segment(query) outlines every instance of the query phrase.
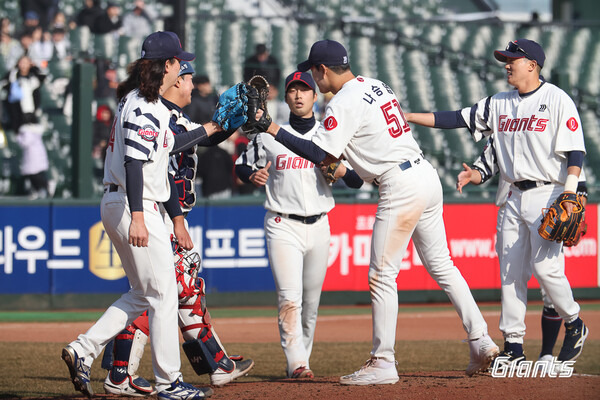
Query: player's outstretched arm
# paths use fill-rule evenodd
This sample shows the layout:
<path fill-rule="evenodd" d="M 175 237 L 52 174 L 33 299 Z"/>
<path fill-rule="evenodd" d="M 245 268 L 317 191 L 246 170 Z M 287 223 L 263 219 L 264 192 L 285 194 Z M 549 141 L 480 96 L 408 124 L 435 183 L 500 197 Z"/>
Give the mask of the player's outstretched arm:
<path fill-rule="evenodd" d="M 482 184 L 482 177 L 479 171 L 475 169 L 473 169 L 465 163 L 462 163 L 463 169 L 458 175 L 457 180 L 457 190 L 462 194 L 462 188 L 470 183 L 477 185 Z"/>
<path fill-rule="evenodd" d="M 404 113 L 408 123 L 416 123 L 414 124 L 430 127 L 435 127 L 435 118 L 434 113 Z"/>

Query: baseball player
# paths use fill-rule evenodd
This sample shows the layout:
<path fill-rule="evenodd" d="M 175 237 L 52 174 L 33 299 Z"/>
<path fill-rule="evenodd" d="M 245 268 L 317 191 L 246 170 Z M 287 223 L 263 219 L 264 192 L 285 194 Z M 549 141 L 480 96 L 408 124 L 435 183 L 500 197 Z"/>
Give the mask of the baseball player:
<path fill-rule="evenodd" d="M 67 365 L 75 389 L 89 396 L 93 394 L 90 378 L 91 365 L 106 344 L 144 311 L 148 310 L 150 332 L 152 336 L 153 367 L 159 399 L 181 399 L 204 398 L 212 394 L 211 388 L 196 388 L 182 381 L 177 330 L 177 286 L 173 272 L 173 261 L 170 235 L 172 231 L 167 229 L 157 203 L 168 201 L 173 186 L 168 177 L 169 153 L 177 153 L 207 139 L 223 129 L 213 121 L 193 131 L 174 136 L 169 126 L 170 112 L 159 100 L 160 96 L 177 81 L 181 60 L 192 61 L 195 55 L 183 51 L 178 36 L 171 32 L 154 32 L 143 41 L 141 57 L 129 66 L 127 79 L 118 86 L 117 93 L 119 101 L 118 110 L 108 144 L 104 176 L 105 192 L 101 204 L 101 216 L 104 227 L 118 253 L 132 289 L 117 300 L 89 330 L 63 349 L 62 357 Z M 193 245 L 185 226 L 180 207 L 175 207 L 179 210 L 171 210 L 175 235 L 183 248 L 191 249 Z"/>
<path fill-rule="evenodd" d="M 509 43 L 505 51 L 494 51 L 495 58 L 505 64 L 508 83 L 516 89 L 485 98 L 473 106 L 456 111 L 429 113 L 407 114 L 408 121 L 427 126 L 441 128 L 467 127 L 475 140 L 494 134 L 493 142 L 501 180 L 509 183 L 505 212 L 500 224 L 500 241 L 502 247 L 499 252 L 502 292 L 502 307 L 500 327 L 505 339 L 504 352 L 510 361 L 519 362 L 523 356 L 522 346 L 525 329 L 526 296 L 521 295 L 531 276 L 531 269 L 565 323 L 565 336 L 558 361 L 574 361 L 581 353 L 589 330 L 579 317 L 580 306 L 575 301 L 561 262 L 562 244 L 543 239 L 538 233 L 542 209 L 547 207 L 563 192 L 576 192 L 585 151 L 581 122 L 575 104 L 564 91 L 539 77 L 545 60 L 544 51 L 538 43 L 523 38 Z M 569 214 L 574 207 L 570 203 L 566 208 Z"/>
<path fill-rule="evenodd" d="M 442 215 L 443 204 L 441 183 L 435 170 L 422 154 L 405 119 L 398 100 L 389 86 L 378 80 L 352 75 L 346 50 L 340 43 L 330 40 L 321 40 L 312 45 L 308 60 L 298 65 L 300 71 L 310 70 L 321 92 L 331 91 L 334 95 L 327 106 L 324 120 L 311 140 L 303 140 L 274 124 L 270 124 L 267 131 L 279 142 L 316 164 L 329 162 L 344 157 L 363 180 L 376 183 L 379 189 L 379 199 L 372 237 L 369 276 L 373 318 L 373 345 L 370 358 L 361 369 L 350 375 L 341 377 L 340 383 L 350 385 L 391 384 L 398 382 L 394 349 L 398 306 L 397 277 L 411 236 L 428 272 L 446 292 L 457 310 L 468 336 L 471 356 L 466 372 L 469 376 L 487 367 L 499 350 L 487 333 L 487 325 L 476 304 L 466 282 L 450 258 Z M 262 116 L 257 123 L 264 124 Z"/>
<path fill-rule="evenodd" d="M 330 186 L 317 166 L 289 150 L 267 133 L 258 133 L 249 143 L 248 147 L 236 161 L 236 173 L 244 182 L 251 182 L 258 187 L 265 186 L 266 193 L 264 225 L 270 263 L 278 296 L 278 321 L 281 343 L 287 362 L 287 377 L 292 378 L 314 378 L 309 364 L 322 286 L 326 274 L 329 249 L 330 230 L 327 213 L 335 206 Z M 314 115 L 313 106 L 317 99 L 316 84 L 309 73 L 296 71 L 287 77 L 285 83 L 285 100 L 290 110 L 289 123 L 283 126 L 292 134 L 298 137 L 311 138 L 317 131 L 319 124 Z M 341 165 L 336 172 L 349 186 L 359 188 L 363 181 L 352 170 Z"/>
<path fill-rule="evenodd" d="M 179 298 L 179 323 L 185 343 L 183 349 L 191 349 L 190 360 L 193 367 L 209 373 L 212 385 L 221 386 L 232 381 L 238 377 L 247 374 L 254 364 L 253 359 L 244 360 L 240 357 L 229 357 L 223 348 L 211 324 L 208 312 L 205 307 L 204 282 L 201 278 L 187 277 L 185 273 L 186 269 L 179 264 L 175 269 Z M 128 396 L 145 396 L 153 394 L 152 386 L 144 379 L 137 376 L 136 372 L 149 334 L 147 312 L 139 317 L 115 338 L 113 346 L 106 348 L 102 365 L 110 370 L 103 385 L 106 393 Z M 195 203 L 195 178 L 197 166 L 196 145 L 184 151 L 171 155 L 169 169 L 174 178 L 177 189 L 171 193 L 170 202 L 175 202 L 174 207 L 180 207 L 185 216 L 190 212 Z M 176 135 L 201 126 L 193 123 L 181 109 L 191 102 L 193 66 L 188 61 L 181 61 L 177 82 L 162 95 L 161 100 L 171 113 L 170 128 Z M 228 137 L 228 133 L 223 131 L 211 136 L 210 142 L 200 144 L 206 146 L 214 145 Z M 200 355 L 192 351 L 200 347 Z M 170 227 L 170 221 L 167 217 L 165 223 Z M 176 257 L 176 261 L 181 261 L 182 257 Z M 209 363 L 207 359 L 213 359 L 213 364 Z M 201 336 L 205 340 L 197 342 Z"/>
<path fill-rule="evenodd" d="M 463 163 L 464 170 L 460 172 L 457 178 L 457 190 L 462 193 L 462 188 L 470 183 L 477 185 L 485 183 L 500 171 L 496 162 L 496 156 L 493 138 L 491 134 L 481 154 L 475 161 L 471 167 Z M 538 358 L 538 362 L 542 362 L 549 363 L 553 361 L 553 349 L 556 342 L 562 321 L 550 299 L 542 288 L 541 290 L 542 297 L 544 305 L 541 318 L 542 336 L 542 347 Z M 501 238 L 500 226 L 505 213 L 505 207 L 510 189 L 510 184 L 504 180 L 500 180 L 496 197 L 496 204 L 499 208 L 497 218 L 497 239 Z M 588 194 L 587 187 L 584 176 L 584 170 L 582 169 L 577 190 L 577 194 L 583 198 L 583 205 L 585 206 Z M 527 295 L 527 286 L 520 286 L 518 296 L 525 298 Z M 502 245 L 499 239 L 496 242 L 496 250 L 497 254 L 501 255 Z M 560 255 L 560 261 L 564 271 L 564 251 Z M 526 359 L 524 353 L 520 359 L 522 361 Z"/>

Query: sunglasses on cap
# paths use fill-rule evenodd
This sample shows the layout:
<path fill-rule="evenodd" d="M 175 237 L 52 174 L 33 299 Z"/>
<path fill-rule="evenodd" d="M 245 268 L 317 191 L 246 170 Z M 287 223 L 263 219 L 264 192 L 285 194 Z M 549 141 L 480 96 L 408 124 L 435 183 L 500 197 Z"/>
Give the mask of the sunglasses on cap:
<path fill-rule="evenodd" d="M 536 60 L 532 57 L 515 42 L 514 41 L 510 41 L 505 50 L 511 52 L 520 52 L 524 54 L 527 58 L 531 60 Z"/>

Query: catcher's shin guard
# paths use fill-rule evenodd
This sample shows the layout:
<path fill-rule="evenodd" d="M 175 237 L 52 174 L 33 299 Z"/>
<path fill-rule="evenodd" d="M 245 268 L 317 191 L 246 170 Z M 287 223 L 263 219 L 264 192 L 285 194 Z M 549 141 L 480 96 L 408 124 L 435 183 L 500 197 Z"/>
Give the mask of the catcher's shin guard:
<path fill-rule="evenodd" d="M 111 370 L 114 378 L 120 381 L 127 375 L 135 376 L 140 363 L 148 337 L 142 330 L 136 329 L 133 325 L 129 325 L 106 346 L 102 362 L 102 368 Z"/>
<path fill-rule="evenodd" d="M 199 375 L 213 372 L 218 369 L 228 372 L 232 372 L 235 368 L 235 364 L 226 354 L 213 334 L 211 329 L 204 328 L 197 339 L 187 341 L 183 344 L 183 348 L 195 372 Z"/>

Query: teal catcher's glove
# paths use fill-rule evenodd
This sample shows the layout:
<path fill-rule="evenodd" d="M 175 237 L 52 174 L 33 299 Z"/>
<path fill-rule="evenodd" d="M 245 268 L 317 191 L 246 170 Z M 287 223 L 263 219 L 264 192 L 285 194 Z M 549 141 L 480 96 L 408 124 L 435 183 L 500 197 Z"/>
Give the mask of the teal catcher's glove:
<path fill-rule="evenodd" d="M 220 96 L 217 104 L 217 108 L 213 116 L 212 120 L 222 127 L 225 131 L 232 132 L 236 130 L 247 122 L 248 118 L 247 114 L 248 110 L 248 88 L 246 84 L 242 83 L 238 83 L 227 90 Z"/>

